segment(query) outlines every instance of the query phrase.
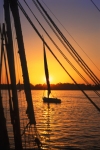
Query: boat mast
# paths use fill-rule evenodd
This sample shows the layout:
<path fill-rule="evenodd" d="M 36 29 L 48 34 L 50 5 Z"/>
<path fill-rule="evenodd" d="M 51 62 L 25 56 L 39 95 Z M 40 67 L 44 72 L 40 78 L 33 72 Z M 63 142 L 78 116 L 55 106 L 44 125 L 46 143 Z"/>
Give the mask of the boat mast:
<path fill-rule="evenodd" d="M 17 92 L 16 83 L 15 68 L 14 60 L 13 45 L 12 34 L 11 30 L 10 17 L 9 6 L 9 2 L 8 0 L 4 0 L 4 4 L 5 18 L 6 25 L 7 31 L 7 37 L 8 41 L 7 46 L 8 47 L 7 50 L 7 54 L 9 69 L 10 74 L 11 86 L 12 94 L 13 110 L 14 119 L 13 117 L 14 120 L 13 127 L 14 136 L 15 148 L 16 149 L 22 149 L 22 144 L 20 130 L 20 122 L 19 115 L 18 100 Z"/>
<path fill-rule="evenodd" d="M 26 96 L 27 106 L 27 110 L 26 112 L 28 116 L 30 123 L 31 124 L 36 124 L 34 112 L 32 100 L 31 90 L 30 88 L 30 84 L 28 72 L 26 59 L 24 45 L 22 33 L 20 20 L 18 8 L 17 4 L 17 0 L 9 0 L 10 4 L 10 7 L 13 15 L 15 27 L 17 39 L 19 51 L 19 54 L 22 68 L 24 83 L 24 87 Z"/>
<path fill-rule="evenodd" d="M 47 87 L 48 92 L 47 90 L 48 94 L 47 93 L 48 99 L 51 92 L 50 87 L 49 74 L 47 60 L 46 56 L 45 45 L 43 41 L 43 45 L 44 55 L 44 67 L 46 79 Z"/>
<path fill-rule="evenodd" d="M 4 114 L 4 110 L 2 102 L 1 87 L 0 88 L 0 121 L 1 119 L 0 124 L 0 149 L 6 149 L 10 150 L 9 140 L 8 135 L 6 124 L 6 120 Z M 2 68 L 2 64 L 3 50 L 3 35 L 1 34 L 3 34 L 1 30 L 1 25 L 0 27 L 1 41 L 1 52 L 0 57 L 1 55 L 0 60 L 0 86 L 1 84 L 1 78 Z"/>

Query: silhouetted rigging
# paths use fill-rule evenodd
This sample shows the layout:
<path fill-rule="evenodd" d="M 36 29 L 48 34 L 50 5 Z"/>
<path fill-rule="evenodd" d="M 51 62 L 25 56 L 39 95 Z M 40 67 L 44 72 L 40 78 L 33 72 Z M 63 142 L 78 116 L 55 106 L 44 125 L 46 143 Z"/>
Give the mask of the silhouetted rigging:
<path fill-rule="evenodd" d="M 79 85 L 72 76 L 66 69 L 51 49 L 48 44 L 43 38 L 39 31 L 31 20 L 30 18 L 21 4 L 18 0 L 4 0 L 5 17 L 6 27 L 7 28 L 3 27 L 3 38 L 1 38 L 1 44 L 2 48 L 1 49 L 3 54 L 4 60 L 6 78 L 8 86 L 9 86 L 9 82 L 11 84 L 11 88 L 9 89 L 8 87 L 9 107 L 11 120 L 10 120 L 13 127 L 14 143 L 15 149 L 22 149 L 35 148 L 31 146 L 38 146 L 38 149 L 41 149 L 41 146 L 40 137 L 37 131 L 33 104 L 30 85 L 28 72 L 27 65 L 24 48 L 24 44 L 22 34 L 19 16 L 18 6 L 28 21 L 39 37 L 46 47 L 50 52 L 59 64 L 72 80 L 78 87 L 86 97 L 100 113 L 100 109 L 96 104 L 86 93 Z M 57 37 L 70 54 L 79 65 L 97 86 L 100 86 L 100 81 L 81 58 L 59 29 L 51 18 L 47 13 L 38 0 L 36 0 L 36 2 L 32 0 L 46 21 Z M 15 28 L 17 39 L 18 48 L 18 52 L 20 59 L 22 70 L 24 86 L 25 98 L 22 99 L 26 100 L 26 104 L 25 111 L 26 109 L 25 116 L 26 117 L 27 115 L 27 121 L 25 120 L 26 118 L 22 118 L 22 120 L 20 120 L 20 114 L 19 112 L 23 105 L 21 104 L 21 108 L 19 106 L 18 102 L 20 103 L 22 102 L 18 101 L 18 98 L 16 84 L 16 74 L 14 60 L 14 54 L 13 41 L 10 20 L 10 12 L 11 11 L 13 16 Z M 64 54 L 61 50 L 42 25 L 32 11 L 28 5 L 25 0 L 24 1 L 39 24 L 43 30 L 58 50 L 60 53 L 70 65 L 77 73 L 87 84 L 88 85 L 89 83 L 65 55 Z M 9 138 L 8 140 L 7 129 L 5 133 L 3 136 L 2 128 L 0 128 L 0 132 L 2 135 L 0 134 L 0 141 L 4 135 L 6 137 L 6 140 L 7 144 L 8 145 L 3 145 L 3 148 L 1 147 L 3 143 L 0 143 L 0 148 L 6 149 L 4 148 L 10 149 Z M 2 112 L 2 117 L 0 112 L 0 119 L 4 121 L 4 127 L 6 130 L 6 125 L 3 110 L 2 102 L 1 89 L 0 90 L 0 109 Z M 2 55 L 1 53 L 0 64 L 0 85 L 1 83 L 1 77 L 2 59 Z M 96 94 L 100 97 L 100 96 L 99 92 L 92 89 Z M 1 25 L 0 28 L 0 36 L 2 37 L 1 29 Z M 4 39 L 5 43 L 2 43 Z M 5 53 L 6 51 L 6 56 L 5 58 Z M 9 72 L 9 76 L 8 78 L 8 74 Z M 24 120 L 25 122 L 21 122 Z M 2 125 L 2 121 L 1 123 L 0 125 Z M 3 48 L 5 48 L 5 51 L 4 50 Z M 21 126 L 22 124 L 23 123 L 23 126 Z M 9 80 L 10 77 L 10 82 Z"/>
<path fill-rule="evenodd" d="M 65 68 L 59 60 L 52 51 L 48 45 L 39 32 L 29 17 L 22 6 L 18 0 L 18 5 L 21 10 L 31 25 L 36 32 L 40 38 L 44 43 L 45 45 L 51 53 L 61 66 L 64 70 L 69 76 L 72 80 L 79 88 L 87 98 L 94 106 L 100 113 L 100 109 L 92 100 L 84 91 L 84 89 L 83 91 L 74 79 Z"/>
<path fill-rule="evenodd" d="M 90 0 L 97 10 L 100 12 L 100 10 L 98 6 L 97 6 L 93 0 Z"/>
<path fill-rule="evenodd" d="M 25 3 L 31 12 L 32 14 L 35 18 L 41 27 L 47 35 L 52 42 L 61 54 L 65 59 L 77 73 L 85 82 L 86 83 L 89 85 L 89 83 L 82 75 L 75 67 L 68 59 L 61 50 L 58 46 L 50 36 L 47 31 L 46 31 L 42 25 L 36 17 L 32 10 L 30 8 L 26 1 L 24 0 Z M 38 7 L 36 3 L 34 2 L 36 1 L 33 1 L 36 6 L 42 14 L 46 21 L 49 25 L 58 38 L 65 47 L 69 52 L 71 55 L 72 55 L 68 49 L 59 36 L 56 32 L 52 27 L 41 11 Z M 100 95 L 97 91 L 94 90 L 95 94 L 96 93 L 99 97 Z M 77 62 L 78 62 L 76 58 L 75 58 Z"/>
<path fill-rule="evenodd" d="M 51 13 L 56 19 L 63 28 L 70 36 L 73 40 L 83 52 L 92 63 L 96 68 L 100 71 L 100 70 L 90 57 L 89 57 L 83 49 L 79 44 L 69 32 L 60 21 L 50 9 L 45 3 L 43 0 L 41 0 Z"/>
<path fill-rule="evenodd" d="M 83 60 L 78 54 L 76 51 L 69 42 L 66 38 L 62 33 L 60 30 L 49 15 L 45 10 L 39 1 L 37 0 L 36 2 L 38 3 L 40 7 L 43 11 L 44 13 L 52 24 L 61 37 L 68 46 L 69 47 L 71 51 L 77 59 L 75 60 L 79 60 L 79 62 L 77 61 L 78 64 L 80 64 L 82 69 L 84 68 L 84 70 L 92 80 L 95 84 L 99 85 L 100 83 L 100 81 L 97 77 L 93 72 L 87 65 Z"/>

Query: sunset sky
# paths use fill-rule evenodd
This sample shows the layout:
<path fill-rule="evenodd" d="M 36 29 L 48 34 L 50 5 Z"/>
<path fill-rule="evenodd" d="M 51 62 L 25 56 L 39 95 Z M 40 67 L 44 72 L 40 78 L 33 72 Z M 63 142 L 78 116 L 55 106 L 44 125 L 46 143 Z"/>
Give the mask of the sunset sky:
<path fill-rule="evenodd" d="M 96 75 L 100 80 L 100 10 L 100 0 L 94 0 L 92 1 L 96 4 L 94 5 L 91 1 L 92 0 L 40 0 L 41 3 L 51 17 L 62 32 L 67 39 L 86 63 Z M 24 38 L 25 50 L 26 55 L 30 81 L 33 84 L 41 84 L 45 83 L 43 55 L 43 43 L 29 23 L 24 16 L 20 10 L 20 15 L 22 27 L 23 37 Z M 84 83 L 84 82 L 64 59 L 58 51 L 38 24 L 33 16 L 28 9 L 23 1 L 24 0 L 20 0 L 21 3 L 34 24 L 40 33 L 42 35 L 43 35 L 45 41 L 46 41 L 53 52 L 65 68 L 69 73 L 76 81 L 78 83 Z M 47 58 L 48 64 L 51 83 L 60 83 L 58 82 L 66 83 L 64 82 L 70 83 L 74 83 L 58 63 L 46 47 L 45 47 L 47 54 Z M 88 81 L 89 83 L 93 83 L 92 82 L 77 64 L 73 59 L 65 48 L 57 38 L 45 21 L 31 0 L 26 0 L 28 4 L 31 8 L 33 12 L 49 34 L 58 46 L 63 52 L 66 56 L 73 64 L 79 71 Z M 16 53 L 16 59 L 17 63 L 16 67 L 17 77 L 17 82 L 20 80 L 22 83 L 22 73 L 21 73 L 18 65 L 20 64 L 19 61 L 19 55 L 20 54 Z M 3 9 L 2 4 L 3 6 L 3 0 L 0 0 L 0 23 L 4 22 Z M 14 32 L 13 31 L 14 47 L 17 53 L 18 51 L 16 44 L 16 36 Z M 95 6 L 96 5 L 98 8 L 98 10 Z M 13 25 L 13 20 L 12 23 Z"/>

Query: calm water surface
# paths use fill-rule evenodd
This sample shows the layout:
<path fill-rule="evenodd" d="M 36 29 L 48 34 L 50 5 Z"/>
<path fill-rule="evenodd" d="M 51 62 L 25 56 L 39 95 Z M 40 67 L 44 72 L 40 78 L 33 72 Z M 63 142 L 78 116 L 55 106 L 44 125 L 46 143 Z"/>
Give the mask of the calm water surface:
<path fill-rule="evenodd" d="M 100 150 L 100 113 L 96 109 L 82 93 L 83 92 L 77 91 L 52 91 L 52 95 L 56 96 L 62 100 L 62 104 L 52 104 L 48 105 L 48 104 L 42 102 L 43 91 L 32 91 L 32 95 L 33 99 L 35 114 L 37 125 L 37 129 L 41 137 L 42 145 L 43 143 L 43 149 L 50 150 L 65 150 L 69 149 L 94 150 Z M 87 91 L 89 92 L 86 92 L 99 107 L 100 107 L 100 98 L 99 98 L 91 91 Z M 23 91 L 19 92 L 20 103 L 24 105 L 20 105 L 26 107 L 26 105 L 21 101 L 22 97 L 24 100 L 24 97 L 20 96 L 21 95 L 23 94 Z M 24 109 L 21 107 L 20 112 Z M 8 123 L 9 125 L 9 120 Z"/>
<path fill-rule="evenodd" d="M 78 91 L 53 91 L 53 94 L 62 100 L 62 104 L 51 104 L 48 106 L 47 104 L 43 103 L 41 99 L 43 95 L 43 91 L 32 91 L 32 93 L 34 101 L 34 105 L 38 129 L 43 141 L 44 149 L 60 150 L 73 149 L 84 149 L 82 150 L 100 149 L 100 112 L 98 112 L 94 106 L 90 103 L 88 99 L 86 99 L 82 92 Z M 94 101 L 100 108 L 100 98 L 97 97 L 93 92 L 89 91 L 87 92 Z"/>

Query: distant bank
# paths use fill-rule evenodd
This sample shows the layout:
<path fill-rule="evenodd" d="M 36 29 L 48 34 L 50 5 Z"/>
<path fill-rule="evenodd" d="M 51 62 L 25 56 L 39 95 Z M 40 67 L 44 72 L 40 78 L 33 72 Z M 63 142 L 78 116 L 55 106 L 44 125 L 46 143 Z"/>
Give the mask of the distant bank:
<path fill-rule="evenodd" d="M 80 84 L 79 85 L 78 83 L 79 87 L 75 84 L 69 83 L 58 83 L 56 84 L 51 84 L 51 89 L 54 90 L 81 90 L 79 88 L 80 86 L 81 89 L 86 90 L 100 90 L 100 84 L 98 85 L 94 85 L 88 84 L 90 85 Z M 30 84 L 31 91 L 32 90 L 45 90 L 46 88 L 46 84 L 35 84 L 37 85 Z M 11 85 L 3 84 L 1 84 L 0 87 L 0 89 L 9 89 L 7 88 L 11 89 Z M 17 89 L 22 90 L 24 89 L 24 85 L 22 84 L 17 84 L 16 87 Z"/>

